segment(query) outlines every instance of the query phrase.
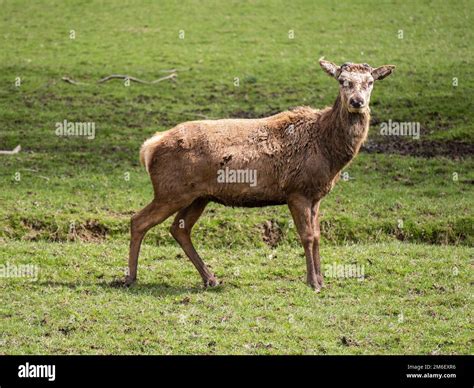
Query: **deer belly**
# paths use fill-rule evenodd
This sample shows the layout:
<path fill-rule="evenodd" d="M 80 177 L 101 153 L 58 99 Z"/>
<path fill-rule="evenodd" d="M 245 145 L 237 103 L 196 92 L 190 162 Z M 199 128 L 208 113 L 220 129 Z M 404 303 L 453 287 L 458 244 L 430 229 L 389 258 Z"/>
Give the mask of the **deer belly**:
<path fill-rule="evenodd" d="M 256 207 L 261 206 L 280 205 L 286 203 L 286 197 L 279 187 L 274 177 L 259 176 L 256 170 L 247 169 L 239 170 L 234 170 L 226 168 L 219 171 L 211 195 L 213 201 L 229 206 Z"/>

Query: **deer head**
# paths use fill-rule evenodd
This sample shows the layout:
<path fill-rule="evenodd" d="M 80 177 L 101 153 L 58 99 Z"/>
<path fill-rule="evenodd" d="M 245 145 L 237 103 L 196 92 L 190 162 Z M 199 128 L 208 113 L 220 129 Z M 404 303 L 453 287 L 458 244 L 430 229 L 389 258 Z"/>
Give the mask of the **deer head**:
<path fill-rule="evenodd" d="M 362 113 L 368 110 L 371 94 L 373 87 L 374 81 L 383 79 L 391 74 L 396 66 L 392 65 L 384 65 L 374 69 L 369 64 L 355 64 L 348 62 L 340 66 L 326 60 L 320 59 L 319 63 L 323 70 L 329 75 L 337 80 L 340 85 L 340 95 L 343 106 L 351 113 Z"/>

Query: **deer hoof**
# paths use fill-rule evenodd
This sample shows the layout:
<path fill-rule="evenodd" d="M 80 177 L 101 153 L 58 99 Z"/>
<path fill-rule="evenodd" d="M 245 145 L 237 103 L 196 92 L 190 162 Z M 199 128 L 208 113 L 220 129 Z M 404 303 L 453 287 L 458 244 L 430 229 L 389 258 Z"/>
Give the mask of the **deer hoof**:
<path fill-rule="evenodd" d="M 123 286 L 126 287 L 130 287 L 134 282 L 135 284 L 136 278 L 133 278 L 127 275 L 124 279 L 123 282 Z"/>
<path fill-rule="evenodd" d="M 211 287 L 217 287 L 219 285 L 219 281 L 214 277 L 213 277 L 204 281 L 204 287 L 206 288 Z"/>
<path fill-rule="evenodd" d="M 316 293 L 320 293 L 321 291 L 321 286 L 318 284 L 313 284 L 315 285 L 310 285 L 314 292 Z"/>
<path fill-rule="evenodd" d="M 316 278 L 318 283 L 321 288 L 324 287 L 325 287 L 323 279 L 323 276 L 321 275 L 316 275 Z"/>
<path fill-rule="evenodd" d="M 323 287 L 322 279 L 321 281 L 318 279 L 310 280 L 308 280 L 308 285 L 313 289 L 315 293 L 317 293 L 321 292 L 321 288 Z"/>

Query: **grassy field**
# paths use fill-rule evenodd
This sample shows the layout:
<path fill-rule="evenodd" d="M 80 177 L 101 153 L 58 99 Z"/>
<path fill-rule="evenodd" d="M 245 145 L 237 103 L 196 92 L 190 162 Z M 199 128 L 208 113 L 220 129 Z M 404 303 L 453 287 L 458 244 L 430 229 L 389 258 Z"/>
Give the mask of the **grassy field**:
<path fill-rule="evenodd" d="M 436 247 L 425 245 L 396 243 L 325 246 L 321 253 L 325 263 L 351 264 L 355 262 L 364 267 L 364 281 L 353 278 L 326 278 L 327 286 L 322 293 L 316 294 L 302 282 L 305 264 L 300 249 L 286 245 L 273 249 L 202 249 L 203 256 L 225 283 L 218 288 L 203 292 L 199 277 L 177 247 L 168 246 L 157 249 L 152 245 L 144 245 L 139 283 L 131 289 L 110 287 L 116 274 L 124 270 L 123 253 L 125 244 L 110 242 L 102 244 L 80 243 L 35 243 L 13 242 L 2 251 L 0 259 L 9 260 L 14 256 L 19 262 L 37 264 L 40 268 L 39 281 L 12 280 L 0 290 L 5 297 L 2 307 L 2 352 L 10 354 L 27 353 L 87 354 L 92 353 L 202 354 L 207 353 L 290 354 L 414 354 L 466 354 L 472 351 L 472 323 L 469 319 L 470 268 L 467 259 L 469 249 L 462 247 Z"/>
<path fill-rule="evenodd" d="M 15 155 L 0 155 L 0 266 L 34 264 L 39 270 L 38 279 L 0 278 L 0 354 L 52 353 L 243 354 L 467 354 L 473 352 L 472 325 L 474 163 L 473 96 L 472 6 L 469 1 L 364 2 L 294 1 L 256 1 L 237 2 L 105 1 L 0 1 L 0 149 L 7 150 L 21 144 L 23 150 Z M 218 117 L 260 117 L 299 105 L 322 107 L 335 101 L 338 85 L 320 70 L 316 60 L 322 56 L 336 62 L 367 62 L 374 66 L 392 62 L 398 67 L 394 75 L 375 86 L 371 104 L 373 119 L 368 143 L 383 153 L 364 152 L 346 169 L 348 180 L 341 180 L 321 206 L 323 265 L 357 265 L 364 270 L 364 279 L 326 276 L 327 287 L 318 295 L 305 286 L 304 256 L 286 207 L 231 209 L 211 204 L 194 230 L 196 246 L 224 284 L 215 290 L 203 290 L 198 274 L 168 233 L 170 220 L 152 230 L 146 238 L 139 264 L 139 283 L 130 289 L 114 287 L 126 268 L 129 217 L 152 199 L 152 186 L 138 162 L 138 147 L 148 136 L 183 121 Z M 420 140 L 379 136 L 381 121 L 420 122 Z M 55 124 L 62 121 L 96 123 L 95 139 L 55 136 Z M 126 74 L 150 81 L 167 75 L 174 68 L 178 79 L 151 85 L 113 81 L 97 85 L 98 80 L 110 74 Z M 434 150 L 434 157 L 425 157 L 418 149 Z M 76 85 L 64 82 L 62 76 L 77 81 Z"/>

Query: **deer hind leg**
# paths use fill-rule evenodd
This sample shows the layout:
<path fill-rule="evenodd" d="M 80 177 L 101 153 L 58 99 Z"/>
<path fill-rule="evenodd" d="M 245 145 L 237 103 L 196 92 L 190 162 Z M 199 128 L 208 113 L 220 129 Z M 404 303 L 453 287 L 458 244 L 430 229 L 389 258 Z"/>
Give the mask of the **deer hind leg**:
<path fill-rule="evenodd" d="M 180 209 L 184 205 L 180 204 L 161 203 L 155 200 L 131 217 L 131 235 L 128 267 L 128 274 L 125 279 L 125 285 L 130 285 L 136 280 L 137 274 L 137 268 L 138 258 L 142 241 L 145 235 L 149 229 L 165 220 L 170 216 Z"/>
<path fill-rule="evenodd" d="M 300 195 L 294 195 L 288 199 L 288 205 L 294 221 L 303 246 L 305 253 L 307 269 L 307 282 L 311 287 L 317 291 L 319 291 L 321 287 L 316 274 L 315 263 L 313 259 L 314 240 L 313 219 L 313 208 L 310 200 Z"/>
<path fill-rule="evenodd" d="M 198 198 L 189 206 L 180 210 L 176 216 L 170 230 L 172 235 L 180 245 L 188 257 L 194 265 L 201 276 L 204 283 L 205 287 L 209 286 L 213 287 L 219 285 L 217 280 L 207 267 L 193 246 L 191 239 L 191 232 L 192 228 L 201 215 L 209 201 L 206 199 Z"/>

